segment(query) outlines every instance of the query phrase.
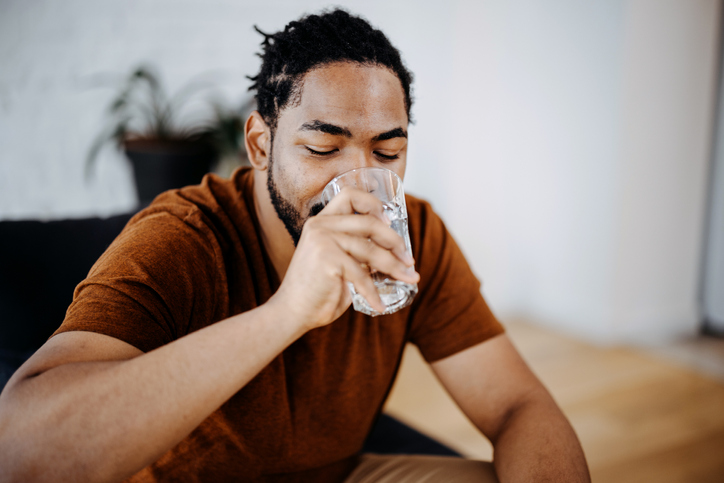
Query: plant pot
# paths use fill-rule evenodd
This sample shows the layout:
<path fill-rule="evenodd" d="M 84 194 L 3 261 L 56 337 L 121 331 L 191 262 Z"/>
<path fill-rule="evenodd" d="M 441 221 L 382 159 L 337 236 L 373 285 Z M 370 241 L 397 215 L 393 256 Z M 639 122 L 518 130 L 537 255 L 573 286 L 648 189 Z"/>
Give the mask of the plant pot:
<path fill-rule="evenodd" d="M 134 139 L 124 141 L 125 153 L 133 166 L 134 176 L 140 205 L 147 205 L 159 194 L 165 191 L 199 183 L 218 157 L 216 150 L 208 144 L 199 142 L 176 140 Z"/>

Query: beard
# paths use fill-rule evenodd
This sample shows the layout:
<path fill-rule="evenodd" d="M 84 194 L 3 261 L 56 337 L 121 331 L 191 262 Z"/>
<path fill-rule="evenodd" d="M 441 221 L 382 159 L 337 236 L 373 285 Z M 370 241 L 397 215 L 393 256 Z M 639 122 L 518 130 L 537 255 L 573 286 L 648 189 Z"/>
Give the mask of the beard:
<path fill-rule="evenodd" d="M 287 200 L 282 196 L 274 180 L 273 173 L 273 156 L 270 152 L 267 181 L 267 186 L 271 201 L 279 218 L 281 219 L 285 227 L 292 238 L 295 247 L 297 246 L 301 237 L 303 226 L 307 219 L 318 214 L 325 206 L 320 202 L 313 205 L 306 217 L 302 217 L 301 213 Z"/>

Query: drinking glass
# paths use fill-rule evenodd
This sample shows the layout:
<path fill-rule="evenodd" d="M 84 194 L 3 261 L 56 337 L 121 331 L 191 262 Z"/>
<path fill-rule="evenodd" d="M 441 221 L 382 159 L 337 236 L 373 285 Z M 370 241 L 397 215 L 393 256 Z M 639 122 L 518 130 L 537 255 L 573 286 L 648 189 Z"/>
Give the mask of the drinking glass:
<path fill-rule="evenodd" d="M 408 228 L 408 219 L 402 181 L 395 173 L 387 169 L 378 167 L 364 167 L 351 170 L 341 174 L 329 182 L 324 189 L 322 195 L 324 205 L 328 204 L 344 187 L 351 187 L 365 191 L 374 195 L 383 202 L 384 212 L 391 222 L 391 227 L 403 238 L 408 254 L 412 254 Z M 406 283 L 395 279 L 386 274 L 374 270 L 370 270 L 372 278 L 382 301 L 387 307 L 384 312 L 379 312 L 372 308 L 364 297 L 359 294 L 352 283 L 348 282 L 352 297 L 354 310 L 373 316 L 391 314 L 409 305 L 412 301 L 418 290 L 417 284 Z"/>

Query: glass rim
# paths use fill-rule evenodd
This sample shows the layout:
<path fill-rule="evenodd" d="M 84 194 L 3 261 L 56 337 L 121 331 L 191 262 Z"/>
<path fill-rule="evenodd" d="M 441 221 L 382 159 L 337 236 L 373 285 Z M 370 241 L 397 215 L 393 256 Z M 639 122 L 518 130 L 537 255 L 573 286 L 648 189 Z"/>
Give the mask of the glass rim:
<path fill-rule="evenodd" d="M 403 180 L 395 172 L 387 168 L 376 166 L 364 166 L 362 167 L 354 168 L 339 174 L 329 181 L 322 190 L 321 197 L 322 204 L 326 206 L 342 189 L 339 185 L 341 180 L 349 176 L 358 173 L 370 173 L 371 176 L 378 176 L 387 177 L 392 184 L 391 188 L 396 194 L 392 196 L 404 196 Z"/>
<path fill-rule="evenodd" d="M 376 166 L 365 166 L 363 167 L 354 168 L 339 174 L 329 181 L 325 186 L 325 187 L 338 180 L 338 179 L 354 172 L 363 171 L 379 171 L 392 174 L 397 180 L 402 185 L 402 178 L 393 171 L 387 168 Z"/>

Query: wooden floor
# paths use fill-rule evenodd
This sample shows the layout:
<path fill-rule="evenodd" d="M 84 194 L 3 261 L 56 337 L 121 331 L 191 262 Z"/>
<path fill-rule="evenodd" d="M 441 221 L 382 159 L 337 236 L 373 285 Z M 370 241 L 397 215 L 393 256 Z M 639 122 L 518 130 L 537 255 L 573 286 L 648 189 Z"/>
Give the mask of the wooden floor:
<path fill-rule="evenodd" d="M 522 323 L 508 324 L 508 334 L 523 356 L 550 391 L 570 420 L 582 443 L 594 482 L 724 483 L 724 382 L 650 354 L 628 348 L 600 348 Z M 387 412 L 471 457 L 488 459 L 492 458 L 492 446 L 465 418 L 442 388 L 415 348 L 410 345 L 405 354 L 401 372 L 386 406 Z"/>

